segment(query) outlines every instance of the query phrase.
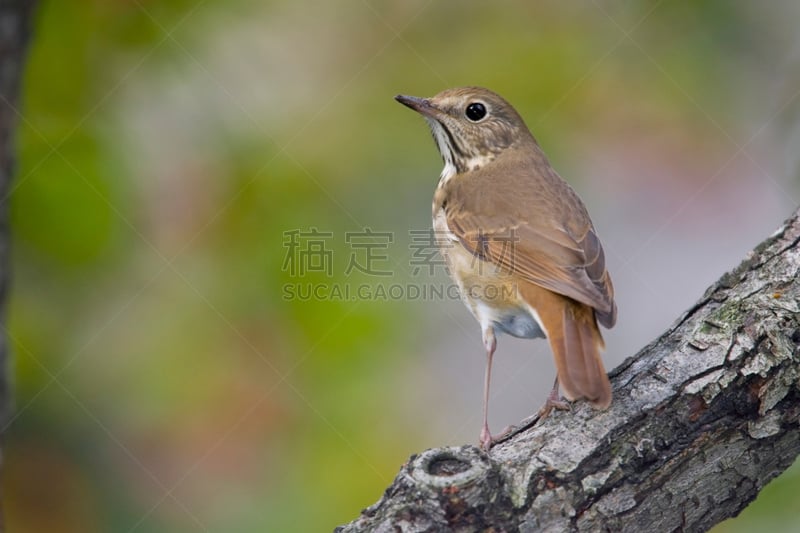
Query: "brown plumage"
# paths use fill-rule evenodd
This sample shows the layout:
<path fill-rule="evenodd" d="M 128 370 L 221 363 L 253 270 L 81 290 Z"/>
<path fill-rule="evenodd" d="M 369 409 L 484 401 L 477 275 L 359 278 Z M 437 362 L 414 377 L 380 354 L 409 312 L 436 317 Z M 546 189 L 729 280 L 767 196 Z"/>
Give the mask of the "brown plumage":
<path fill-rule="evenodd" d="M 596 322 L 610 328 L 615 324 L 617 311 L 601 245 L 585 207 L 573 189 L 559 177 L 513 107 L 496 94 L 483 88 L 470 87 L 447 90 L 429 99 L 400 96 L 396 99 L 422 114 L 429 123 L 445 164 L 433 201 L 434 228 L 441 251 L 467 305 L 481 325 L 488 359 L 484 398 L 484 422 L 480 443 L 487 449 L 492 440 L 488 430 L 488 388 L 495 343 L 495 329 L 523 338 L 548 337 L 558 371 L 557 383 L 543 410 L 544 416 L 553 407 L 561 407 L 557 393 L 558 382 L 569 399 L 586 398 L 599 409 L 609 406 L 612 392 L 600 355 L 604 343 Z"/>

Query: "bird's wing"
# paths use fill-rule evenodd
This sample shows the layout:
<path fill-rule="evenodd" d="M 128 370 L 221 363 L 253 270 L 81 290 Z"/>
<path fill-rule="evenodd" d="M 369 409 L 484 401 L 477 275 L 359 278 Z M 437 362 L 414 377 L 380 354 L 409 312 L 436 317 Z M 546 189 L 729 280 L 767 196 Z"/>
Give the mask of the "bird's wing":
<path fill-rule="evenodd" d="M 583 204 L 570 187 L 552 188 L 547 180 L 560 179 L 553 170 L 544 180 L 538 175 L 521 183 L 506 183 L 494 173 L 503 167 L 493 169 L 493 179 L 489 180 L 478 172 L 462 176 L 448 183 L 452 190 L 443 206 L 449 228 L 468 251 L 482 260 L 490 262 L 530 282 L 574 299 L 595 309 L 599 321 L 606 327 L 612 327 L 616 320 L 616 307 L 613 296 L 613 286 L 606 268 L 603 249 Z M 521 190 L 508 190 L 509 185 Z"/>

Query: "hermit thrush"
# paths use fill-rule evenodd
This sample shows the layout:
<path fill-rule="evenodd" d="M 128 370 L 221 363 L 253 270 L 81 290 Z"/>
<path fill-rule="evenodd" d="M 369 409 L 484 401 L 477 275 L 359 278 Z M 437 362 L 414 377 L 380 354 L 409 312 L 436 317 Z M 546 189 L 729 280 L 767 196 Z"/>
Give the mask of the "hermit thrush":
<path fill-rule="evenodd" d="M 481 87 L 448 89 L 429 99 L 398 95 L 396 100 L 425 116 L 445 163 L 433 199 L 433 224 L 438 246 L 464 301 L 481 326 L 487 361 L 484 388 L 483 424 L 479 444 L 487 450 L 493 441 L 488 426 L 488 404 L 492 359 L 496 346 L 495 331 L 523 338 L 547 337 L 557 366 L 556 383 L 539 415 L 546 416 L 553 407 L 564 408 L 559 395 L 559 384 L 568 400 L 586 398 L 595 408 L 606 408 L 611 402 L 611 387 L 599 353 L 605 347 L 597 322 L 609 328 L 615 324 L 617 311 L 610 278 L 606 270 L 603 250 L 585 206 L 572 188 L 556 173 L 515 108 L 498 95 Z"/>

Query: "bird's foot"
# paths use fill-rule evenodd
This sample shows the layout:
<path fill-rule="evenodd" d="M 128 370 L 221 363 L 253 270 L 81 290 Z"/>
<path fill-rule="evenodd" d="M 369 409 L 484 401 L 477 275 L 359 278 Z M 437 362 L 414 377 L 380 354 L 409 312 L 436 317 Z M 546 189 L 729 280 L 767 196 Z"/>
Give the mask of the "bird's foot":
<path fill-rule="evenodd" d="M 569 402 L 557 397 L 549 396 L 546 401 L 544 405 L 538 412 L 539 420 L 543 420 L 549 416 L 553 409 L 560 410 L 571 410 L 571 406 Z"/>
<path fill-rule="evenodd" d="M 492 436 L 491 439 L 490 446 L 495 444 L 503 440 L 518 429 L 517 427 L 512 425 L 508 425 L 496 435 Z"/>
<path fill-rule="evenodd" d="M 534 423 L 547 417 L 553 409 L 560 410 L 572 410 L 570 402 L 556 396 L 550 395 L 544 406 L 535 414 L 531 415 L 523 420 L 516 426 L 512 425 L 506 426 L 501 432 L 496 435 L 492 436 L 487 427 L 481 431 L 480 442 L 480 446 L 484 451 L 488 452 L 491 446 L 505 439 L 510 435 Z"/>
<path fill-rule="evenodd" d="M 493 442 L 493 439 L 488 427 L 484 426 L 481 431 L 480 435 L 479 440 L 480 447 L 483 451 L 488 453 L 490 449 Z"/>

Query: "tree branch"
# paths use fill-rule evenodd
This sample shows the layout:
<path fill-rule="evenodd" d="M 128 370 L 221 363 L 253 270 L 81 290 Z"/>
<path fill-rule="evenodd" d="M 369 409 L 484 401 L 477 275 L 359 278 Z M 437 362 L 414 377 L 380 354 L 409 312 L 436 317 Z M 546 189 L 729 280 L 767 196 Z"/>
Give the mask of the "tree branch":
<path fill-rule="evenodd" d="M 800 452 L 800 211 L 706 291 L 702 299 L 675 322 L 664 334 L 611 372 L 615 400 L 607 411 L 599 412 L 578 401 L 571 412 L 555 412 L 545 420 L 518 429 L 486 454 L 473 446 L 432 449 L 410 458 L 379 502 L 364 510 L 360 517 L 336 531 L 405 531 L 647 531 L 704 530 L 740 512 L 770 480 L 786 469 Z"/>

